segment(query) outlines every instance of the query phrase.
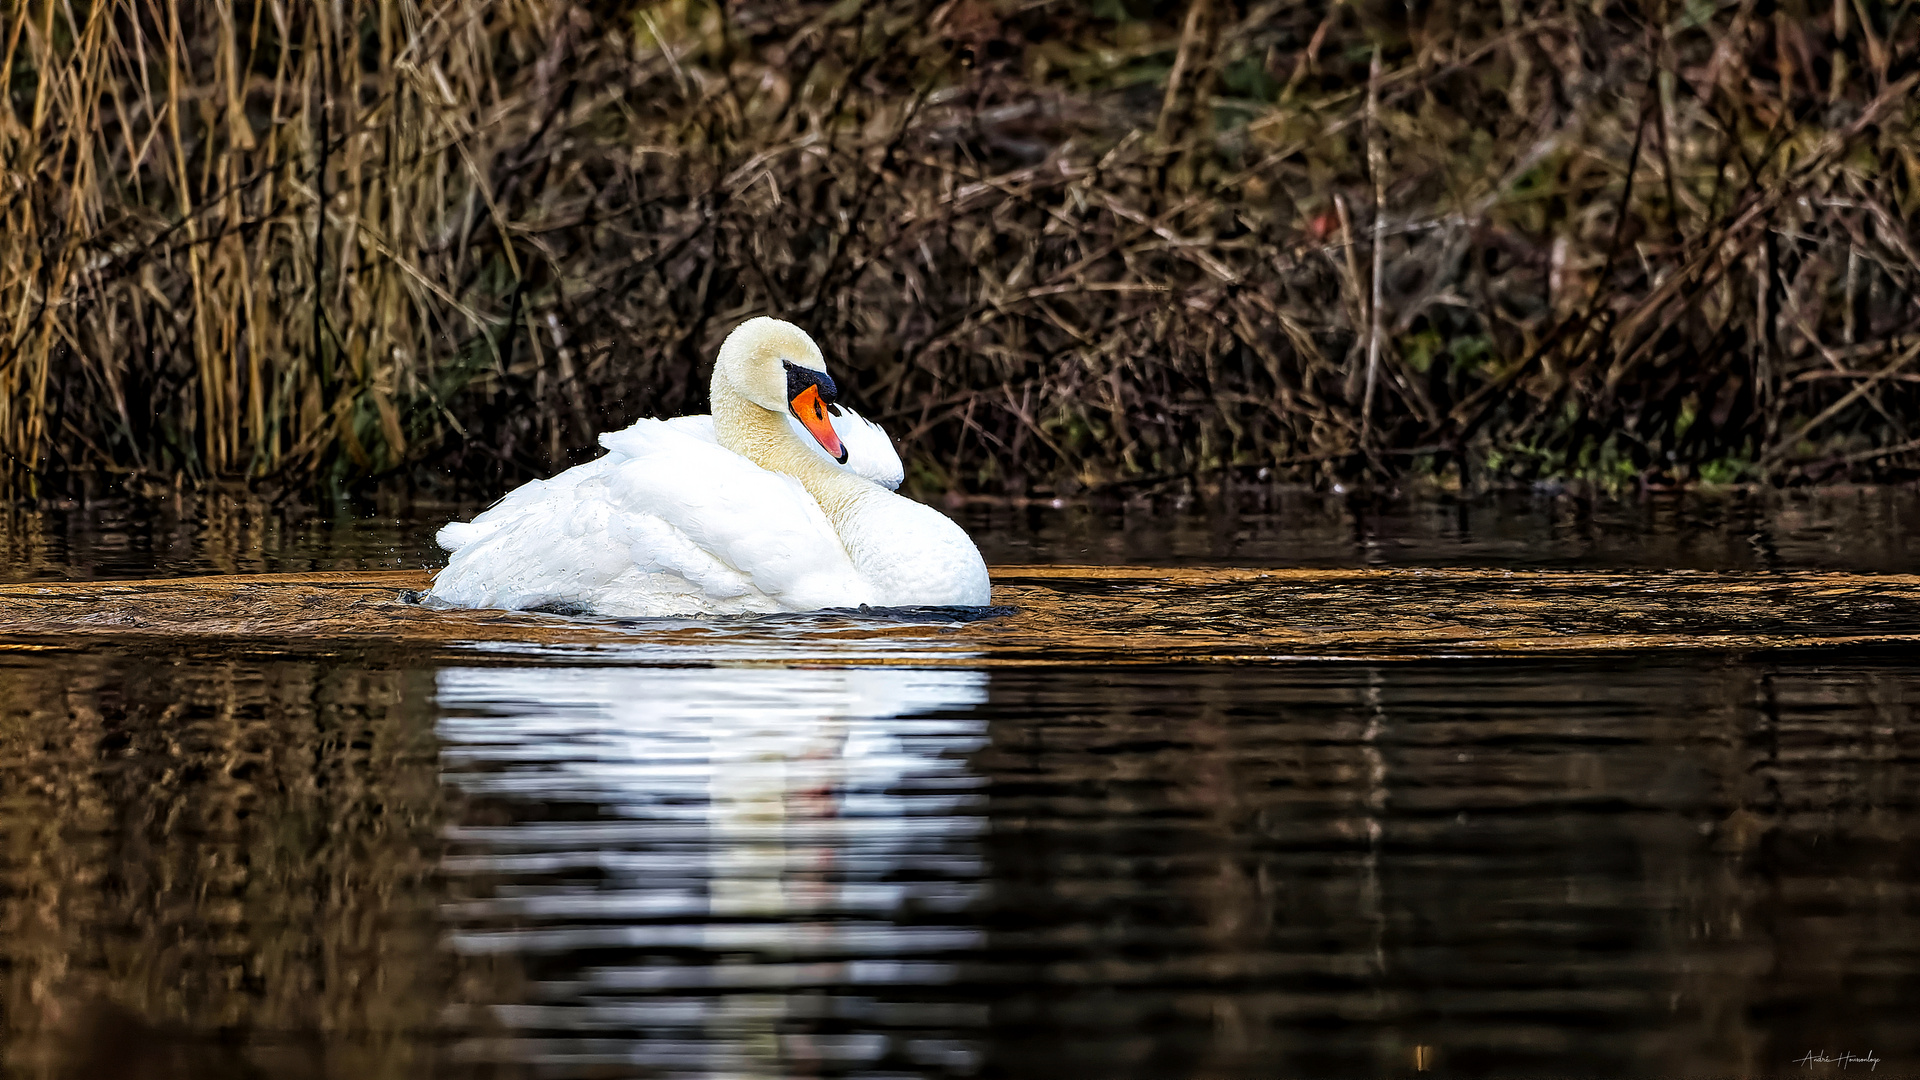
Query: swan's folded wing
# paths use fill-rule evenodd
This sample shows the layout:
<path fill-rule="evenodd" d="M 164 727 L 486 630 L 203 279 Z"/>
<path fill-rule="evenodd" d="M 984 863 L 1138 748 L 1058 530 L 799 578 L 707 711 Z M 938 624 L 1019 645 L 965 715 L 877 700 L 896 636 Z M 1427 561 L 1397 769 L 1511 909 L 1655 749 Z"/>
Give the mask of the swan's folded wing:
<path fill-rule="evenodd" d="M 679 416 L 658 421 L 677 431 L 687 434 L 705 442 L 717 444 L 718 440 L 712 415 L 707 414 Z M 613 433 L 616 437 L 623 433 Z M 650 422 L 644 420 L 640 423 Z"/>
<path fill-rule="evenodd" d="M 619 517 L 604 497 L 595 497 L 600 486 L 591 479 L 584 483 L 524 485 L 471 524 L 443 530 L 439 539 L 458 541 L 446 567 L 436 576 L 431 594 L 435 599 L 461 607 L 520 610 L 560 605 L 600 609 L 610 590 L 633 576 L 633 565 L 624 548 L 606 542 Z M 605 611 L 609 614 L 647 614 L 651 611 Z"/>
<path fill-rule="evenodd" d="M 889 437 L 881 427 L 842 405 L 841 414 L 832 418 L 832 424 L 848 453 L 848 460 L 845 467 L 891 490 L 897 490 L 904 478 L 903 464 Z M 818 443 L 809 436 L 802 440 L 819 451 Z M 797 421 L 790 419 L 790 425 L 797 425 Z"/>
<path fill-rule="evenodd" d="M 602 436 L 601 443 L 623 459 L 604 478 L 612 506 L 629 517 L 654 518 L 686 539 L 684 549 L 643 531 L 633 546 L 633 559 L 667 572 L 708 572 L 695 556 L 707 557 L 750 580 L 753 588 L 791 609 L 850 606 L 871 601 L 841 542 L 815 500 L 792 478 L 762 469 L 741 456 L 662 421 L 642 421 L 623 431 Z"/>
<path fill-rule="evenodd" d="M 552 478 L 530 481 L 508 492 L 470 522 L 455 522 L 442 527 L 436 534 L 436 542 L 443 550 L 454 552 L 493 535 L 501 528 L 534 515 L 553 512 L 569 502 L 575 488 L 598 477 L 617 462 L 608 455 L 567 470 Z"/>
<path fill-rule="evenodd" d="M 599 439 L 609 453 L 550 479 L 530 482 L 509 493 L 471 522 L 447 525 L 435 537 L 452 555 L 430 591 L 436 599 L 462 607 L 520 609 L 554 607 L 581 608 L 611 615 L 711 614 L 853 606 L 875 602 L 871 584 L 855 571 L 841 540 L 813 498 L 793 479 L 760 468 L 715 443 L 710 416 L 643 421 Z M 879 429 L 870 427 L 897 473 L 898 459 Z"/>

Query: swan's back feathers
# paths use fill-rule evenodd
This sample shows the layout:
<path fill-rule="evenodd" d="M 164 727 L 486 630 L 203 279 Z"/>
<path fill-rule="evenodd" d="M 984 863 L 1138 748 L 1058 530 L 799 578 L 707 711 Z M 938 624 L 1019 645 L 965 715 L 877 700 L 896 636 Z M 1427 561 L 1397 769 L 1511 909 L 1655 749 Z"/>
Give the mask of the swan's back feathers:
<path fill-rule="evenodd" d="M 656 518 L 684 536 L 697 551 L 750 574 L 754 589 L 788 606 L 846 606 L 869 602 L 868 597 L 851 595 L 846 583 L 856 577 L 839 538 L 816 501 L 791 477 L 761 469 L 734 452 L 702 440 L 666 422 L 643 420 L 620 432 L 602 435 L 600 443 L 626 460 L 607 477 L 612 500 L 630 513 Z M 652 561 L 663 557 L 657 550 L 647 554 Z"/>
<path fill-rule="evenodd" d="M 817 502 L 791 477 L 766 471 L 701 436 L 699 416 L 668 421 L 646 420 L 600 439 L 609 454 L 553 478 L 523 485 L 466 526 L 443 529 L 437 538 L 454 553 L 432 588 L 432 596 L 456 606 L 519 609 L 577 605 L 615 616 L 758 612 L 860 605 L 872 600 Z"/>
<path fill-rule="evenodd" d="M 508 492 L 469 523 L 454 522 L 442 527 L 435 535 L 436 543 L 444 550 L 452 552 L 484 539 L 509 522 L 519 520 L 529 513 L 552 506 L 563 500 L 579 485 L 596 479 L 613 463 L 604 457 L 567 470 L 550 479 L 530 481 Z"/>
<path fill-rule="evenodd" d="M 469 522 L 450 522 L 435 533 L 435 542 L 444 551 L 452 552 L 481 538 L 486 531 Z"/>
<path fill-rule="evenodd" d="M 709 414 L 679 416 L 658 421 L 667 425 L 674 430 L 686 434 L 703 442 L 719 445 L 713 417 Z M 607 434 L 600 437 L 601 445 L 606 446 Z M 622 432 L 608 433 L 617 436 L 624 433 L 624 428 Z"/>
<path fill-rule="evenodd" d="M 904 480 L 904 468 L 891 439 L 881 427 L 842 405 L 840 415 L 832 418 L 832 424 L 848 453 L 848 460 L 845 467 L 891 490 L 897 490 Z M 832 460 L 793 418 L 789 417 L 789 426 L 798 429 L 803 441 L 820 456 Z"/>

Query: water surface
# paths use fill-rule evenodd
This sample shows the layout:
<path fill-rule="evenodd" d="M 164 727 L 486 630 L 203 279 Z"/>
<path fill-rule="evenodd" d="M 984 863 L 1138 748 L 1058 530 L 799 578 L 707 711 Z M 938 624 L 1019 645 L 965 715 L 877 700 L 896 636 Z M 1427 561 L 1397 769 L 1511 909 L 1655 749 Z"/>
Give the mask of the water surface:
<path fill-rule="evenodd" d="M 1552 497 L 1497 505 L 1359 508 L 1338 500 L 1158 518 L 1039 508 L 967 512 L 995 562 L 1010 614 L 977 622 L 847 616 L 642 626 L 544 616 L 438 616 L 403 603 L 399 571 L 428 562 L 432 518 L 289 519 L 246 507 L 157 518 L 118 507 L 6 518 L 8 578 L 100 583 L 0 589 L 0 1068 L 19 1076 L 936 1076 L 1841 1075 L 1792 1063 L 1811 1049 L 1875 1054 L 1875 1076 L 1920 1073 L 1920 724 L 1920 602 L 1911 495 L 1858 492 L 1793 503 L 1574 506 Z M 315 570 L 348 576 L 124 587 L 115 578 Z"/>

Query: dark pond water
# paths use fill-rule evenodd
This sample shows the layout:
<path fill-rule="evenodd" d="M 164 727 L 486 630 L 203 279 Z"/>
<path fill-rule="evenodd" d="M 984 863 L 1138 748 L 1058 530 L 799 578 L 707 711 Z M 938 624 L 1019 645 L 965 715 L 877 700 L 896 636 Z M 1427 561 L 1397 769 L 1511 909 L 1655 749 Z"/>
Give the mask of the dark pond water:
<path fill-rule="evenodd" d="M 377 642 L 0 634 L 0 1069 L 21 1077 L 1069 1077 L 1911 1075 L 1920 1067 L 1920 663 L 1907 646 L 1592 648 L 1534 657 L 1381 646 L 1367 659 L 1143 662 L 1112 640 L 1028 662 L 919 644 L 925 631 L 871 624 L 859 633 L 893 647 L 885 664 L 812 652 L 629 654 L 380 647 Z M 1739 609 L 1744 632 L 1839 624 L 1920 629 L 1920 585 L 1889 578 L 1870 609 L 1794 598 L 1828 588 L 1803 570 L 1920 574 L 1920 499 L 1870 491 L 1593 503 L 1552 496 L 1375 505 L 1296 494 L 1174 511 L 962 510 L 991 562 L 1269 567 L 1424 566 L 1630 570 L 1655 595 L 1676 569 L 1785 577 Z M 0 578 L 14 581 L 421 567 L 446 509 L 347 508 L 322 514 L 186 503 L 0 514 Z M 1366 636 L 1423 581 L 1411 570 L 1325 616 L 1320 631 Z M 1213 611 L 1252 627 L 1299 617 L 1222 580 Z M 1159 628 L 1134 596 L 1138 632 L 1183 635 L 1211 616 Z M 1554 628 L 1538 588 L 1512 617 Z M 1095 590 L 1078 600 L 1089 624 L 1112 598 Z M 1872 1054 L 1872 1065 L 1804 1058 Z"/>

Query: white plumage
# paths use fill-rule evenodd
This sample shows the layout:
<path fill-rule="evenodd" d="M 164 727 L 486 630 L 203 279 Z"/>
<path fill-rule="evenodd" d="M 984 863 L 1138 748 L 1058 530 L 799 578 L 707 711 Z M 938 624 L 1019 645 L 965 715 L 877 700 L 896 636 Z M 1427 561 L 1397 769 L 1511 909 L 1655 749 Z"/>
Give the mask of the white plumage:
<path fill-rule="evenodd" d="M 897 490 L 904 479 L 904 467 L 891 440 L 883 428 L 848 408 L 840 407 L 838 414 L 830 417 L 831 425 L 848 451 L 848 460 L 840 467 L 880 484 L 890 490 Z M 709 413 L 666 419 L 666 423 L 708 442 L 718 444 L 713 418 Z M 786 422 L 795 439 L 823 461 L 837 464 L 793 416 L 787 415 Z"/>
<path fill-rule="evenodd" d="M 453 554 L 431 595 L 454 606 L 513 609 L 572 607 L 617 617 L 797 610 L 872 602 L 836 585 L 853 573 L 843 547 L 817 504 L 794 479 L 763 469 L 672 421 L 643 420 L 622 431 L 601 436 L 607 455 L 544 481 L 528 482 L 468 524 L 449 524 L 435 539 Z"/>
<path fill-rule="evenodd" d="M 757 318 L 730 335 L 714 374 L 714 415 L 643 421 L 599 438 L 608 454 L 550 479 L 525 483 L 469 523 L 449 523 L 436 538 L 452 555 L 430 591 L 432 599 L 452 606 L 509 609 L 561 608 L 624 617 L 733 614 L 862 606 L 986 605 L 991 594 L 985 566 L 970 539 L 942 513 L 891 492 L 903 476 L 898 456 L 882 429 L 844 409 L 831 422 L 848 455 L 842 468 L 784 405 L 791 382 L 774 389 L 768 373 L 804 366 L 832 390 L 811 340 L 790 325 Z"/>

